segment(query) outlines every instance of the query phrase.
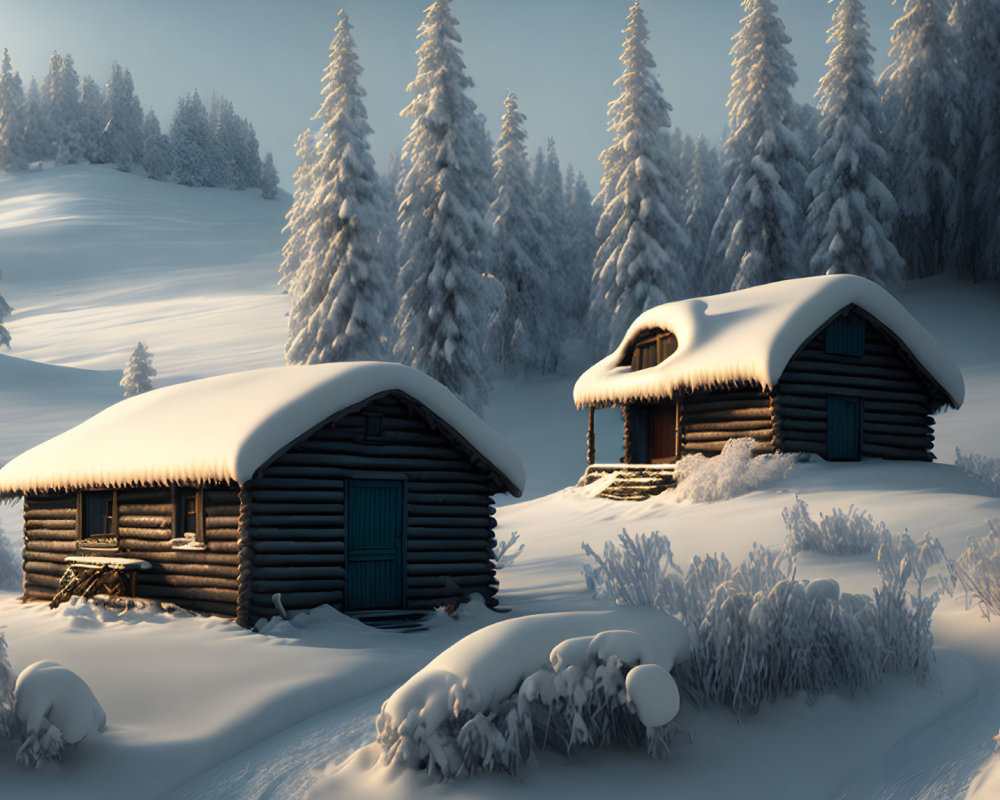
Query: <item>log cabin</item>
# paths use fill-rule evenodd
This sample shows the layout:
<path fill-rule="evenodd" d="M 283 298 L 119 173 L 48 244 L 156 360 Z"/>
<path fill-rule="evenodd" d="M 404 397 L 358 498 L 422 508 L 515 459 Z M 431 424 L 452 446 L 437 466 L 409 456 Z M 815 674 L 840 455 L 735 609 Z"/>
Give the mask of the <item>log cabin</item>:
<path fill-rule="evenodd" d="M 589 412 L 586 483 L 615 474 L 604 496 L 640 500 L 672 485 L 672 465 L 685 454 L 717 455 L 731 438 L 751 437 L 754 452 L 802 452 L 841 462 L 868 458 L 933 460 L 933 415 L 946 407 L 959 408 L 965 395 L 962 374 L 937 340 L 883 287 L 854 275 L 831 275 L 788 280 L 723 294 L 668 303 L 646 311 L 636 319 L 615 351 L 586 371 L 574 386 L 574 402 Z M 594 410 L 614 406 L 621 410 L 624 426 L 622 463 L 595 464 Z"/>
<path fill-rule="evenodd" d="M 525 474 L 517 455 L 492 429 L 442 385 L 415 369 L 396 364 L 344 363 L 262 369 L 208 378 L 161 388 L 121 401 L 74 428 L 19 455 L 0 470 L 0 498 L 24 497 L 23 600 L 51 600 L 68 582 L 67 568 L 116 573 L 127 581 L 105 588 L 194 610 L 229 616 L 247 627 L 260 618 L 326 603 L 360 617 L 387 609 L 428 609 L 479 593 L 496 606 L 492 495 L 505 491 L 520 496 Z"/>

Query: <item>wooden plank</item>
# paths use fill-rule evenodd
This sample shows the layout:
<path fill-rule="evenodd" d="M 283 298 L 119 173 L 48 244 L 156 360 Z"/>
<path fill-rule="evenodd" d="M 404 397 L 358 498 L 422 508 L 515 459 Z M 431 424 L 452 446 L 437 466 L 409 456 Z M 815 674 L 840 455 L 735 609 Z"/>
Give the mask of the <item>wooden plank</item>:
<path fill-rule="evenodd" d="M 320 504 L 343 505 L 345 495 L 342 490 L 320 489 L 305 489 L 301 490 L 289 489 L 258 489 L 255 484 L 251 504 L 252 508 L 276 505 L 281 506 L 296 506 L 302 504 Z"/>
<path fill-rule="evenodd" d="M 277 566 L 260 566 L 255 562 L 252 572 L 252 579 L 256 584 L 260 581 L 294 581 L 316 579 L 342 581 L 347 573 L 341 564 L 335 565 L 313 565 L 309 566 L 299 565 Z"/>
<path fill-rule="evenodd" d="M 866 444 L 879 445 L 909 449 L 915 449 L 919 450 L 930 449 L 933 445 L 934 437 L 930 435 L 926 436 L 906 436 L 875 434 L 863 431 L 863 439 Z"/>
<path fill-rule="evenodd" d="M 251 582 L 253 594 L 268 594 L 280 592 L 284 598 L 286 593 L 299 595 L 309 592 L 328 592 L 338 590 L 342 591 L 344 586 L 343 579 L 295 579 L 261 580 L 254 576 Z"/>
<path fill-rule="evenodd" d="M 847 375 L 833 376 L 788 369 L 781 376 L 781 384 L 807 384 L 824 388 L 834 386 L 839 388 L 848 387 L 856 387 L 877 390 L 894 393 L 911 393 L 920 395 L 924 393 L 925 387 L 913 380 L 901 380 L 889 378 L 863 377 L 853 374 Z"/>
<path fill-rule="evenodd" d="M 798 383 L 786 383 L 782 382 L 777 389 L 783 393 L 809 395 L 816 396 L 837 395 L 858 396 L 865 400 L 867 405 L 868 400 L 890 401 L 917 404 L 925 404 L 927 399 L 926 395 L 909 392 L 882 391 L 870 388 L 852 387 L 839 385 L 835 386 L 820 386 Z"/>
<path fill-rule="evenodd" d="M 39 575 L 54 575 L 58 577 L 65 573 L 68 566 L 65 561 L 59 562 L 30 560 L 23 563 L 23 570 L 28 573 Z"/>
<path fill-rule="evenodd" d="M 141 596 L 166 601 L 172 601 L 182 606 L 189 600 L 221 602 L 235 606 L 237 599 L 237 593 L 235 589 L 230 589 L 211 587 L 199 588 L 165 585 L 147 584 L 141 586 Z"/>
<path fill-rule="evenodd" d="M 926 450 L 914 450 L 888 446 L 863 443 L 862 448 L 862 454 L 865 456 L 878 457 L 896 460 L 911 460 L 930 461 L 934 460 L 930 452 Z"/>
<path fill-rule="evenodd" d="M 25 545 L 30 549 L 41 552 L 72 554 L 77 552 L 76 540 L 69 541 L 38 540 L 33 538 Z"/>
<path fill-rule="evenodd" d="M 769 441 L 773 436 L 773 432 L 770 427 L 765 429 L 759 429 L 739 431 L 737 435 L 727 435 L 726 432 L 683 432 L 681 440 L 683 444 L 705 442 L 718 442 L 722 443 L 734 438 L 753 438 L 759 441 Z"/>
<path fill-rule="evenodd" d="M 159 517 L 134 515 L 122 513 L 120 509 L 118 517 L 118 523 L 119 529 L 124 528 L 167 529 L 171 527 L 172 521 L 172 517 Z"/>
<path fill-rule="evenodd" d="M 344 554 L 344 541 L 340 540 L 316 540 L 306 541 L 284 540 L 253 540 L 253 548 L 256 559 L 256 554 L 299 554 L 303 553 Z"/>
<path fill-rule="evenodd" d="M 464 554 L 473 554 L 479 552 L 487 552 L 492 546 L 489 539 L 455 539 L 442 537 L 435 539 L 408 539 L 407 544 L 408 553 L 437 552 L 449 552 L 458 551 Z"/>
<path fill-rule="evenodd" d="M 343 513 L 336 515 L 304 514 L 286 515 L 261 514 L 252 516 L 252 526 L 253 530 L 281 529 L 296 530 L 309 528 L 327 531 L 343 529 L 345 517 Z"/>
<path fill-rule="evenodd" d="M 448 537 L 482 539 L 492 537 L 492 527 L 458 528 L 446 528 L 409 525 L 407 531 L 408 539 L 434 539 L 447 538 L 442 535 L 446 532 Z"/>
<path fill-rule="evenodd" d="M 756 431 L 769 428 L 771 423 L 770 416 L 765 419 L 758 418 L 736 421 L 688 422 L 686 419 L 682 425 L 682 436 L 698 433 L 708 432 L 725 433 L 735 436 L 744 431 Z"/>
<path fill-rule="evenodd" d="M 457 563 L 408 563 L 406 567 L 407 579 L 416 576 L 446 576 L 450 577 L 465 576 L 491 576 L 495 573 L 491 561 L 469 563 L 465 562 Z"/>
<path fill-rule="evenodd" d="M 235 581 L 238 576 L 238 567 L 237 563 L 223 564 L 179 562 L 165 562 L 158 559 L 149 574 L 204 576 L 219 578 Z"/>
<path fill-rule="evenodd" d="M 445 530 L 455 528 L 481 528 L 492 529 L 496 527 L 496 522 L 494 518 L 485 512 L 478 516 L 459 517 L 426 515 L 414 513 L 412 509 L 409 515 L 409 523 L 411 527 L 422 528 L 433 528 Z"/>
<path fill-rule="evenodd" d="M 275 465 L 268 468 L 264 479 L 271 480 L 278 478 L 293 478 L 315 481 L 319 479 L 335 477 L 358 477 L 358 472 L 368 469 L 373 472 L 404 472 L 399 468 L 386 463 L 374 462 L 368 465 L 345 469 L 335 469 L 331 467 L 292 465 Z M 481 483 L 474 482 L 475 476 L 466 470 L 441 469 L 435 464 L 433 469 L 416 466 L 411 461 L 410 466 L 423 479 L 434 482 L 447 481 L 460 481 L 484 491 L 488 480 L 483 478 Z"/>
<path fill-rule="evenodd" d="M 255 542 L 254 547 L 258 541 L 269 541 L 274 542 L 288 540 L 303 541 L 312 540 L 343 541 L 344 533 L 341 521 L 341 527 L 337 528 L 333 527 L 269 527 L 265 528 L 254 525 L 249 528 L 251 539 Z"/>
<path fill-rule="evenodd" d="M 454 575 L 450 574 L 438 576 L 407 576 L 408 595 L 422 589 L 443 589 L 449 583 L 453 583 L 465 590 L 490 587 L 492 578 L 486 575 Z"/>
<path fill-rule="evenodd" d="M 375 453 L 353 456 L 306 453 L 291 451 L 276 459 L 272 468 L 268 469 L 269 474 L 274 467 L 328 467 L 349 470 L 364 470 L 397 471 L 430 467 L 436 470 L 444 470 L 461 472 L 473 469 L 469 462 L 456 458 L 382 457 Z"/>
<path fill-rule="evenodd" d="M 345 508 L 343 502 L 300 502 L 252 502 L 250 506 L 251 513 L 257 518 L 261 516 L 297 516 L 301 515 L 330 516 L 343 516 Z"/>
<path fill-rule="evenodd" d="M 51 508 L 43 508 L 25 507 L 23 514 L 24 520 L 29 521 L 41 520 L 54 522 L 59 521 L 72 523 L 75 527 L 76 519 L 76 507 L 71 508 L 65 508 L 61 507 Z"/>
<path fill-rule="evenodd" d="M 54 529 L 46 527 L 41 522 L 34 522 L 25 525 L 24 531 L 30 539 L 35 540 L 76 541 L 78 537 L 75 528 L 70 528 Z"/>
<path fill-rule="evenodd" d="M 137 584 L 143 591 L 151 587 L 173 587 L 199 589 L 219 589 L 236 591 L 236 580 L 232 578 L 226 578 L 204 575 L 169 574 L 150 572 L 138 573 Z"/>
<path fill-rule="evenodd" d="M 253 559 L 253 568 L 256 572 L 259 568 L 270 567 L 295 568 L 299 567 L 340 566 L 344 564 L 344 553 L 264 553 L 256 552 Z"/>
<path fill-rule="evenodd" d="M 325 454 L 338 456 L 368 456 L 373 457 L 424 460 L 450 460 L 465 461 L 464 454 L 455 448 L 440 444 L 408 444 L 396 443 L 389 440 L 358 443 L 347 441 L 313 440 L 301 443 L 290 452 L 305 454 Z"/>
<path fill-rule="evenodd" d="M 123 501 L 119 495 L 118 507 L 120 516 L 147 517 L 166 519 L 171 519 L 174 511 L 174 507 L 172 503 L 151 504 L 147 503 L 135 503 Z"/>
<path fill-rule="evenodd" d="M 418 551 L 411 548 L 407 553 L 407 563 L 413 565 L 431 565 L 478 564 L 485 567 L 492 568 L 493 563 L 491 558 L 489 549 L 483 548 L 475 551 L 461 550 L 463 551 L 448 550 Z"/>

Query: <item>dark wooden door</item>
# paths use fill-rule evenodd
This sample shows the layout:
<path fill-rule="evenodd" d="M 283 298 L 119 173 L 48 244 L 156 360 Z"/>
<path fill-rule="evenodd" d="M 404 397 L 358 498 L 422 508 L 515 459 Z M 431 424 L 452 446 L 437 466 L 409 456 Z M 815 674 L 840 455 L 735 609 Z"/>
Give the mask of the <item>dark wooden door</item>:
<path fill-rule="evenodd" d="M 349 611 L 369 609 L 389 609 L 402 608 L 404 604 L 404 493 L 402 481 L 382 480 L 350 480 L 348 484 L 345 609 Z"/>
<path fill-rule="evenodd" d="M 827 399 L 827 459 L 832 460 L 859 460 L 861 455 L 861 403 L 860 398 L 847 396 L 829 395 Z"/>
<path fill-rule="evenodd" d="M 677 458 L 676 438 L 677 407 L 673 404 L 662 404 L 652 409 L 650 431 L 650 462 L 655 463 L 671 462 Z"/>

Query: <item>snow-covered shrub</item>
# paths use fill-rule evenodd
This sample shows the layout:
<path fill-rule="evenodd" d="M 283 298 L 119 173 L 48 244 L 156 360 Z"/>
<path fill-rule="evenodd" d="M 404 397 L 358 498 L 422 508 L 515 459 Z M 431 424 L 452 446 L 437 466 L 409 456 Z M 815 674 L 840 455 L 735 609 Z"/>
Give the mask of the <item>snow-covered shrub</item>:
<path fill-rule="evenodd" d="M 544 614 L 506 620 L 477 631 L 448 648 L 410 679 L 385 702 L 375 724 L 382 763 L 400 765 L 448 777 L 490 772 L 519 773 L 535 748 L 553 748 L 568 754 L 579 746 L 644 745 L 652 756 L 665 756 L 681 697 L 669 670 L 686 652 L 688 638 L 680 622 L 653 609 L 630 610 Z"/>
<path fill-rule="evenodd" d="M 846 512 L 836 507 L 827 516 L 820 512 L 818 524 L 811 519 L 807 504 L 796 495 L 796 504 L 783 508 L 782 518 L 789 533 L 785 543 L 792 554 L 804 550 L 833 555 L 849 555 L 874 552 L 882 538 L 888 534 L 888 530 L 883 522 L 876 523 L 870 513 L 850 506 Z"/>
<path fill-rule="evenodd" d="M 680 686 L 697 704 L 722 703 L 740 714 L 756 711 L 762 702 L 803 691 L 812 696 L 832 689 L 853 693 L 870 688 L 884 671 L 912 675 L 923 681 L 932 660 L 931 616 L 938 595 L 923 596 L 923 584 L 929 567 L 944 557 L 939 543 L 928 536 L 916 543 L 905 534 L 881 539 L 877 563 L 882 585 L 870 595 L 841 594 L 835 580 L 803 581 L 795 579 L 795 563 L 787 548 L 774 553 L 757 544 L 741 563 L 733 566 L 724 555 L 695 558 L 684 573 L 673 561 L 668 540 L 657 532 L 632 538 L 624 531 L 616 542 L 607 542 L 601 558 L 585 543 L 583 548 L 597 566 L 584 568 L 588 584 L 599 596 L 612 598 L 622 605 L 650 605 L 677 616 L 687 627 L 691 640 L 691 655 L 673 670 Z"/>
<path fill-rule="evenodd" d="M 1000 459 L 989 457 L 974 453 L 964 454 L 957 447 L 955 465 L 971 476 L 978 479 L 995 491 L 1000 491 Z"/>
<path fill-rule="evenodd" d="M 777 453 L 754 456 L 752 449 L 755 443 L 752 438 L 730 439 L 719 455 L 709 458 L 701 454 L 693 454 L 682 457 L 677 463 L 674 474 L 677 484 L 673 496 L 695 502 L 711 502 L 728 499 L 753 490 L 766 483 L 784 477 L 791 469 L 796 457 L 794 454 Z"/>
<path fill-rule="evenodd" d="M 76 673 L 54 662 L 41 660 L 24 669 L 19 675 L 13 689 L 14 707 L 21 739 L 21 743 L 16 755 L 17 762 L 24 766 L 38 766 L 43 760 L 59 760 L 92 733 L 104 731 L 106 723 L 106 715 L 90 688 Z"/>
<path fill-rule="evenodd" d="M 0 741 L 13 738 L 17 728 L 14 710 L 14 688 L 15 678 L 7 656 L 7 647 L 4 635 L 0 632 Z"/>
<path fill-rule="evenodd" d="M 1000 518 L 995 518 L 987 521 L 987 532 L 985 536 L 969 540 L 967 548 L 950 566 L 952 574 L 968 595 L 974 597 L 987 620 L 991 614 L 1000 614 Z"/>
<path fill-rule="evenodd" d="M 515 531 L 505 540 L 499 541 L 493 551 L 493 557 L 496 569 L 499 570 L 511 566 L 524 550 L 524 543 L 521 543 L 515 550 L 514 548 L 519 539 L 519 533 Z"/>

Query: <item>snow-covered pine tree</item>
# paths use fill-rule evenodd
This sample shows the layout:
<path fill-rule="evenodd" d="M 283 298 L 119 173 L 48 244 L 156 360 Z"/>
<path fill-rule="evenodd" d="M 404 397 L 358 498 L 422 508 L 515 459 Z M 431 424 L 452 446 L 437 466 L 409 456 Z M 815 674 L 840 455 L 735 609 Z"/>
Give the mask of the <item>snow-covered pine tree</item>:
<path fill-rule="evenodd" d="M 733 69 L 729 99 L 729 137 L 725 146 L 727 180 L 731 180 L 729 192 L 713 229 L 710 257 L 720 268 L 710 277 L 719 291 L 727 291 L 807 274 L 799 243 L 805 208 L 805 181 L 808 171 L 808 159 L 799 129 L 800 111 L 790 92 L 797 80 L 795 62 L 787 47 L 790 41 L 772 0 L 741 0 L 745 15 L 731 51 Z"/>
<path fill-rule="evenodd" d="M 668 137 L 670 107 L 653 72 L 656 65 L 647 47 L 648 31 L 645 17 L 637 1 L 629 10 L 622 55 L 623 73 L 615 82 L 621 93 L 609 106 L 609 127 L 615 142 L 601 153 L 603 175 L 598 199 L 603 208 L 596 232 L 600 244 L 595 260 L 595 283 L 590 310 L 593 328 L 599 331 L 598 347 L 617 345 L 635 316 L 652 306 L 687 296 L 691 242 L 675 215 L 681 191 Z"/>
<path fill-rule="evenodd" d="M 817 95 L 823 116 L 819 124 L 820 143 L 815 153 L 807 185 L 813 197 L 807 213 L 805 237 L 810 269 L 813 274 L 853 274 L 865 277 L 884 285 L 899 283 L 904 277 L 904 263 L 889 237 L 889 227 L 896 210 L 895 201 L 883 182 L 888 170 L 888 157 L 880 142 L 880 104 L 871 67 L 872 58 L 868 24 L 861 0 L 839 0 L 827 40 L 834 44 Z"/>
<path fill-rule="evenodd" d="M 566 291 L 570 302 L 570 318 L 581 322 L 586 314 L 589 304 L 594 261 L 598 245 L 595 231 L 599 215 L 593 205 L 593 197 L 582 173 L 569 167 L 567 177 L 567 202 L 569 239 L 566 255 L 568 285 Z"/>
<path fill-rule="evenodd" d="M 142 141 L 143 145 L 142 154 L 142 163 L 148 177 L 154 180 L 165 180 L 172 170 L 172 157 L 168 137 L 162 133 L 158 119 L 154 111 L 150 109 L 146 114 L 143 122 Z"/>
<path fill-rule="evenodd" d="M 48 140 L 47 123 L 46 100 L 36 79 L 32 76 L 25 98 L 25 113 L 24 156 L 29 163 L 46 157 L 45 148 Z"/>
<path fill-rule="evenodd" d="M 10 333 L 2 323 L 11 316 L 12 309 L 0 294 L 0 346 L 9 348 L 11 339 Z M 0 278 L 2 278 L 2 273 L 0 273 Z"/>
<path fill-rule="evenodd" d="M 399 332 L 395 355 L 441 382 L 478 411 L 490 386 L 484 372 L 483 345 L 492 304 L 499 299 L 485 275 L 489 261 L 490 232 L 487 217 L 491 189 L 489 142 L 483 121 L 466 91 L 471 85 L 458 45 L 461 40 L 447 0 L 433 0 L 419 29 L 418 70 L 408 89 L 414 98 L 402 113 L 413 121 L 401 154 L 409 169 L 402 181 L 400 212 L 400 249 L 404 258 L 398 284 L 404 294 L 396 319 Z"/>
<path fill-rule="evenodd" d="M 171 125 L 169 136 L 171 151 L 173 155 L 174 174 L 178 183 L 191 186 L 203 186 L 210 185 L 211 173 L 209 158 L 211 143 L 211 133 L 208 114 L 197 90 L 179 100 Z"/>
<path fill-rule="evenodd" d="M 549 278 L 543 282 L 543 303 L 562 325 L 562 329 L 557 326 L 551 327 L 551 335 L 562 341 L 564 328 L 570 324 L 572 318 L 580 315 L 581 311 L 577 306 L 574 285 L 573 266 L 570 260 L 570 239 L 568 198 L 564 185 L 564 179 L 554 137 L 548 137 L 543 168 L 540 176 L 538 191 L 540 219 L 542 224 L 543 242 L 547 247 L 550 264 L 547 270 Z"/>
<path fill-rule="evenodd" d="M 289 364 L 375 359 L 383 355 L 389 317 L 388 303 L 392 292 L 386 266 L 376 261 L 378 179 L 367 140 L 371 130 L 368 124 L 358 62 L 347 15 L 341 10 L 330 50 L 330 61 L 324 73 L 321 105 L 313 119 L 320 123 L 317 159 L 311 174 L 312 207 L 303 237 L 308 256 L 303 259 L 289 288 L 292 302 L 285 356 Z"/>
<path fill-rule="evenodd" d="M 56 158 L 58 163 L 78 163 L 83 157 L 80 135 L 79 77 L 75 70 L 72 56 L 55 53 L 50 57 L 50 71 L 46 79 L 47 101 L 47 132 L 51 139 L 48 155 Z"/>
<path fill-rule="evenodd" d="M 247 120 L 237 115 L 231 101 L 221 96 L 214 104 L 210 126 L 213 130 L 211 148 L 213 155 L 211 185 L 240 189 L 260 186 L 261 164 L 257 139 L 253 128 Z"/>
<path fill-rule="evenodd" d="M 104 97 L 101 89 L 91 76 L 83 76 L 80 85 L 80 123 L 79 127 L 82 157 L 86 161 L 93 163 L 101 163 L 101 148 L 103 131 L 107 121 Z"/>
<path fill-rule="evenodd" d="M 273 159 L 273 154 L 269 151 L 266 155 L 261 167 L 260 183 L 261 195 L 263 199 L 276 199 L 277 193 L 279 178 Z"/>
<path fill-rule="evenodd" d="M 964 77 L 955 59 L 952 30 L 947 21 L 951 3 L 947 0 L 906 0 L 901 15 L 892 28 L 889 66 L 880 78 L 886 122 L 886 142 L 893 160 L 894 181 L 890 187 L 900 209 L 895 227 L 897 247 L 906 263 L 908 277 L 923 277 L 956 266 L 949 247 L 957 215 L 953 153 L 959 141 L 963 120 L 958 101 L 964 89 Z"/>
<path fill-rule="evenodd" d="M 293 202 L 286 216 L 286 223 L 283 229 L 286 238 L 283 247 L 278 284 L 286 293 L 295 294 L 300 291 L 295 284 L 299 277 L 301 264 L 308 255 L 307 233 L 316 214 L 316 207 L 313 202 L 314 173 L 317 157 L 315 138 L 311 129 L 307 128 L 297 139 L 296 153 L 299 159 L 299 164 L 293 177 L 294 181 Z"/>
<path fill-rule="evenodd" d="M 956 57 L 966 80 L 961 97 L 961 107 L 964 123 L 960 129 L 960 138 L 954 153 L 953 166 L 957 181 L 957 216 L 952 247 L 954 262 L 960 274 L 969 275 L 975 279 L 1000 277 L 1000 132 L 996 129 L 1000 116 L 1000 0 L 955 0 L 949 19 L 955 34 Z"/>
<path fill-rule="evenodd" d="M 496 197 L 489 209 L 493 217 L 494 253 L 494 273 L 505 290 L 506 302 L 491 319 L 490 330 L 501 369 L 509 373 L 544 372 L 551 370 L 557 361 L 557 349 L 560 344 L 558 316 L 548 304 L 548 284 L 552 284 L 552 265 L 538 213 L 539 201 L 530 182 L 528 162 L 525 148 L 524 115 L 519 112 L 515 94 L 508 92 L 493 163 Z"/>
<path fill-rule="evenodd" d="M 20 75 L 13 70 L 8 50 L 4 48 L 0 69 L 0 170 L 8 172 L 24 169 L 27 164 L 24 154 L 24 131 L 25 125 L 24 112 L 25 98 Z"/>
<path fill-rule="evenodd" d="M 143 114 L 140 103 L 134 92 L 133 80 L 129 71 L 121 67 L 117 62 L 113 62 L 105 93 L 106 123 L 102 132 L 101 143 L 102 160 L 108 163 L 114 163 L 123 171 L 129 171 L 133 163 L 141 159 L 143 138 L 142 136 Z"/>
<path fill-rule="evenodd" d="M 692 148 L 689 159 L 689 176 L 683 196 L 683 213 L 686 229 L 692 244 L 691 275 L 690 286 L 692 295 L 710 294 L 719 289 L 705 276 L 710 272 L 708 258 L 712 228 L 726 198 L 726 189 L 722 180 L 721 167 L 717 152 L 709 145 L 704 136 L 700 135 Z"/>
<path fill-rule="evenodd" d="M 149 391 L 153 388 L 151 380 L 158 373 L 152 366 L 152 355 L 140 341 L 133 350 L 124 371 L 120 384 L 124 391 L 124 397 L 131 397 Z"/>

